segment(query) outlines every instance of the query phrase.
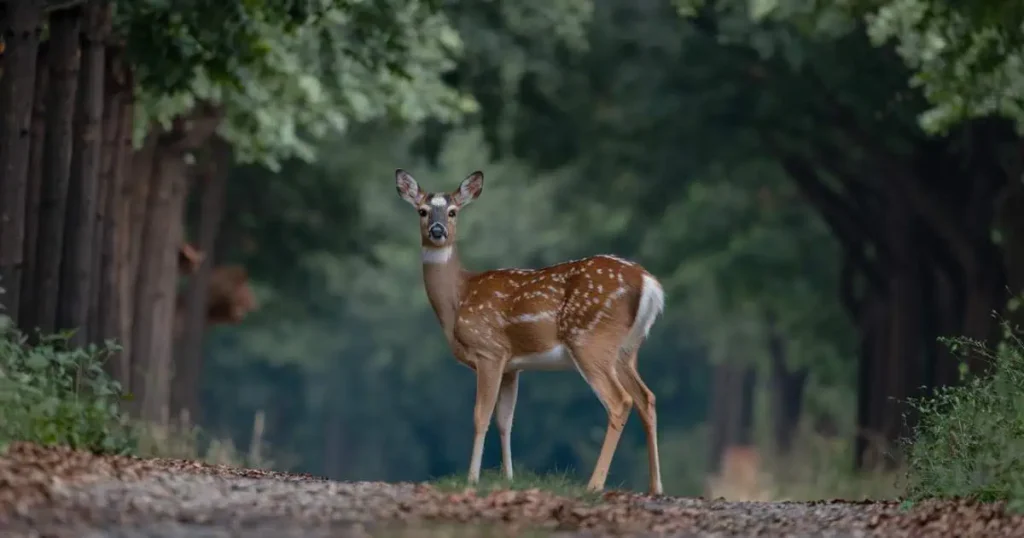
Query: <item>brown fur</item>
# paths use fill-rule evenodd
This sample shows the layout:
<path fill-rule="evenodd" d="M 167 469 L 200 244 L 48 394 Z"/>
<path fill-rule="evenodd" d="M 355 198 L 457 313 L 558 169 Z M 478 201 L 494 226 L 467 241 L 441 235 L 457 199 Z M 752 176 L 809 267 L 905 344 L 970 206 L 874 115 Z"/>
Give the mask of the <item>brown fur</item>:
<path fill-rule="evenodd" d="M 429 300 L 457 360 L 477 371 L 477 392 L 474 413 L 475 435 L 469 475 L 471 484 L 479 479 L 484 439 L 491 418 L 495 415 L 502 443 L 502 466 L 508 479 L 512 477 L 509 437 L 521 368 L 536 368 L 550 356 L 553 367 L 563 367 L 561 358 L 567 355 L 607 409 L 609 419 L 605 439 L 588 487 L 603 490 L 611 460 L 630 410 L 635 404 L 647 432 L 652 494 L 661 494 L 660 465 L 657 447 L 655 397 L 638 376 L 636 350 L 623 347 L 638 314 L 645 277 L 656 282 L 641 266 L 610 256 L 598 256 L 534 270 L 506 269 L 473 274 L 462 269 L 455 247 L 457 217 L 459 212 L 482 192 L 483 174 L 475 171 L 453 193 L 424 193 L 409 174 L 398 169 L 395 183 L 400 196 L 416 208 L 420 216 L 420 232 L 424 258 L 424 282 Z M 434 240 L 427 231 L 439 223 L 446 228 L 448 236 Z"/>

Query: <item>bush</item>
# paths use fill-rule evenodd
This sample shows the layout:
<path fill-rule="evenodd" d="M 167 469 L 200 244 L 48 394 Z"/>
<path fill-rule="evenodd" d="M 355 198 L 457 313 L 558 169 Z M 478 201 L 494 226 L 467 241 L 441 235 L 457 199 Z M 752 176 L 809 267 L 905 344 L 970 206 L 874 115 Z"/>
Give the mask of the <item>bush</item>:
<path fill-rule="evenodd" d="M 946 340 L 955 354 L 962 358 L 969 353 L 978 355 L 988 361 L 991 368 L 984 376 L 969 376 L 965 372 L 963 385 L 939 389 L 933 397 L 913 400 L 912 406 L 920 415 L 912 436 L 904 445 L 908 460 L 908 493 L 911 498 L 938 497 L 964 497 L 984 501 L 1008 500 L 1014 509 L 1024 508 L 1024 344 L 1021 333 L 1004 324 L 1004 339 L 994 351 L 981 343 L 963 338 Z"/>
<path fill-rule="evenodd" d="M 111 379 L 102 367 L 103 363 L 116 349 L 114 345 L 68 350 L 66 335 L 46 336 L 35 346 L 28 346 L 25 338 L 13 328 L 9 318 L 0 314 L 0 450 L 12 441 L 24 441 L 47 445 L 60 445 L 102 453 L 127 453 L 133 447 L 133 434 L 126 417 L 119 409 L 121 390 L 119 384 Z"/>

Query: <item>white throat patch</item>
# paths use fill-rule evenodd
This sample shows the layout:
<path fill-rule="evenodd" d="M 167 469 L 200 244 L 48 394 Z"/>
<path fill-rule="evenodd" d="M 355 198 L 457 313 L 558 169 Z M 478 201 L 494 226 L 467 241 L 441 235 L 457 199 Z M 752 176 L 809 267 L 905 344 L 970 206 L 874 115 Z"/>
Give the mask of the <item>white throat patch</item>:
<path fill-rule="evenodd" d="M 442 248 L 434 248 L 422 247 L 422 262 L 425 264 L 443 264 L 448 262 L 452 254 L 452 246 L 447 246 Z"/>

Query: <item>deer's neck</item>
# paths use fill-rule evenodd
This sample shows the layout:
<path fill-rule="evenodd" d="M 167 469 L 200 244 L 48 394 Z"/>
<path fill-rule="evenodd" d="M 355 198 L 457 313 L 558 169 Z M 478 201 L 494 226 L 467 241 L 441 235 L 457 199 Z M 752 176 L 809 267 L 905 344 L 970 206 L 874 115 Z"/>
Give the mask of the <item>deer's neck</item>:
<path fill-rule="evenodd" d="M 424 280 L 428 299 L 436 314 L 450 344 L 454 342 L 454 330 L 456 317 L 464 286 L 465 276 L 454 246 L 439 248 L 424 247 L 422 251 Z"/>

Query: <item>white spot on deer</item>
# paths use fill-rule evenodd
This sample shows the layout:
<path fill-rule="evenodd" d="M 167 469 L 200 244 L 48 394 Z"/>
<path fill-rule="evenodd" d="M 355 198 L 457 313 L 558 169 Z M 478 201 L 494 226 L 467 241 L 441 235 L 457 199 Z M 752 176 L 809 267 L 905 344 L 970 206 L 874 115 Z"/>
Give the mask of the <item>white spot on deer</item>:
<path fill-rule="evenodd" d="M 514 317 L 511 320 L 512 323 L 532 323 L 544 320 L 551 320 L 555 319 L 555 312 L 551 311 L 545 311 L 529 314 L 525 314 Z"/>
<path fill-rule="evenodd" d="M 448 204 L 444 196 L 436 195 L 431 199 L 430 204 L 436 207 L 446 207 Z"/>

